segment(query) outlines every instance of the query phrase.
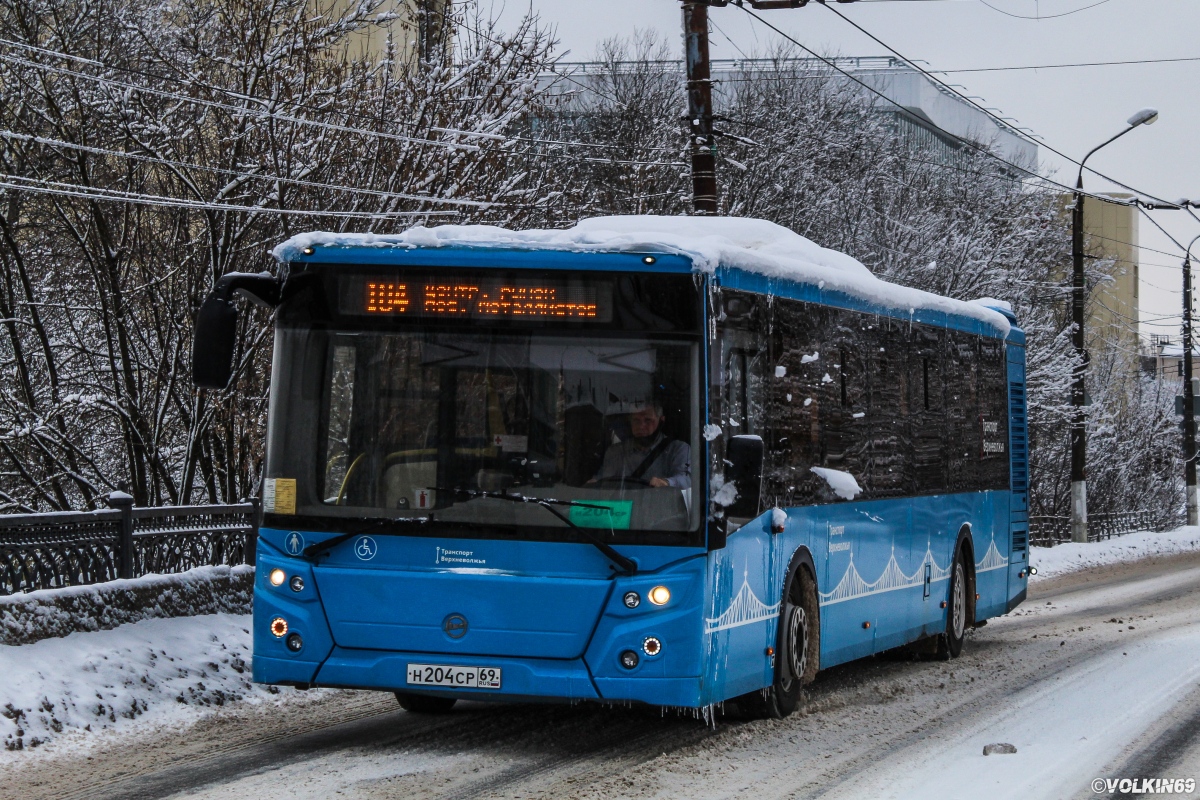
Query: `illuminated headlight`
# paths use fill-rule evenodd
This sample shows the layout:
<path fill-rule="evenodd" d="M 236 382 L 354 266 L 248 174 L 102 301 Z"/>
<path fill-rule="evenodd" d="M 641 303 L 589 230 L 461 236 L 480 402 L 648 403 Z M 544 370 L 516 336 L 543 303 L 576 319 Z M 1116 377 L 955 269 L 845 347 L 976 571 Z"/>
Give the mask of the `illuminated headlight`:
<path fill-rule="evenodd" d="M 623 601 L 625 606 L 631 609 L 638 607 L 640 604 L 640 597 L 638 593 L 634 591 L 630 591 L 624 594 Z"/>
<path fill-rule="evenodd" d="M 662 645 L 660 640 L 655 637 L 647 637 L 643 643 L 643 650 L 647 656 L 657 656 L 662 650 Z"/>
<path fill-rule="evenodd" d="M 291 589 L 295 592 L 299 592 L 303 590 L 304 586 L 304 579 L 300 576 L 293 576 L 289 583 Z"/>
<path fill-rule="evenodd" d="M 669 602 L 671 595 L 670 591 L 667 587 L 659 585 L 650 590 L 648 597 L 651 603 L 660 606 L 664 605 Z"/>
<path fill-rule="evenodd" d="M 296 633 L 291 633 L 286 640 L 286 645 L 289 650 L 293 652 L 298 652 L 302 649 L 303 645 L 302 639 L 300 635 Z"/>
<path fill-rule="evenodd" d="M 274 586 L 281 586 L 284 582 L 286 578 L 285 572 L 281 569 L 275 568 L 269 574 L 269 581 Z"/>
<path fill-rule="evenodd" d="M 634 650 L 625 650 L 620 655 L 620 662 L 623 667 L 627 669 L 633 669 L 639 664 L 639 656 Z"/>
<path fill-rule="evenodd" d="M 279 638 L 281 638 L 287 634 L 288 626 L 287 621 L 280 617 L 275 617 L 270 624 L 270 630 L 273 635 Z"/>

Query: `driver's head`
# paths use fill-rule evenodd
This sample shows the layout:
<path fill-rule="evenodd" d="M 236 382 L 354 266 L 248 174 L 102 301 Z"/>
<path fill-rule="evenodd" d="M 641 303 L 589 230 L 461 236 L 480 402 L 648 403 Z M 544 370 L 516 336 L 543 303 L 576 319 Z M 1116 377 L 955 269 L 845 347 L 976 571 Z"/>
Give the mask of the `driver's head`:
<path fill-rule="evenodd" d="M 649 402 L 635 409 L 628 417 L 632 435 L 640 444 L 648 444 L 653 440 L 665 418 L 661 404 L 657 402 Z"/>

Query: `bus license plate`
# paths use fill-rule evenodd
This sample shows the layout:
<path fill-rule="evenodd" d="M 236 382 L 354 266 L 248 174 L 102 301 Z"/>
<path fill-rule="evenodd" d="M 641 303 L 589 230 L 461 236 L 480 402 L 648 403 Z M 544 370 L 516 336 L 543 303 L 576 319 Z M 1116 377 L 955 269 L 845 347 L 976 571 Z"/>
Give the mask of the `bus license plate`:
<path fill-rule="evenodd" d="M 501 669 L 488 667 L 456 666 L 415 664 L 408 664 L 407 669 L 407 684 L 414 685 L 464 688 L 501 689 Z"/>

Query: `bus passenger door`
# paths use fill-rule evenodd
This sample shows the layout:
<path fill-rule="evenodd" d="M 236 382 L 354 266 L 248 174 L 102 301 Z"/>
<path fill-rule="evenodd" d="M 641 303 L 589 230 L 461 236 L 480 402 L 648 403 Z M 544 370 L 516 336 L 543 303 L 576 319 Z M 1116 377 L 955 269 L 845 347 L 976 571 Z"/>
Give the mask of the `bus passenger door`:
<path fill-rule="evenodd" d="M 773 565 L 771 535 L 760 500 L 747 503 L 747 498 L 735 499 L 732 485 L 723 486 L 727 464 L 725 456 L 730 440 L 736 436 L 764 436 L 763 394 L 768 355 L 760 324 L 766 311 L 757 296 L 728 291 L 722 292 L 727 318 L 718 331 L 718 349 L 711 373 L 710 423 L 720 428 L 720 437 L 712 442 L 713 512 L 725 515 L 726 547 L 712 551 L 712 602 L 706 621 L 706 631 L 712 635 L 713 673 L 726 698 L 759 689 L 773 681 L 773 664 L 766 650 L 775 644 L 780 589 L 774 575 L 782 570 Z"/>

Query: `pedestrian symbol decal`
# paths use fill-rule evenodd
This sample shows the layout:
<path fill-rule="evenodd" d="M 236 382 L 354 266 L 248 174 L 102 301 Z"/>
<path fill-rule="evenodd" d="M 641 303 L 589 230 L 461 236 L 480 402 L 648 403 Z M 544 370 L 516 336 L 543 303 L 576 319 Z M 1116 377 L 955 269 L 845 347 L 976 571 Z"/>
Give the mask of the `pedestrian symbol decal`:
<path fill-rule="evenodd" d="M 293 531 L 287 537 L 285 543 L 286 548 L 289 554 L 296 556 L 300 555 L 304 548 L 305 544 L 304 537 L 297 532 Z"/>
<path fill-rule="evenodd" d="M 361 560 L 367 561 L 373 559 L 377 552 L 377 544 L 374 539 L 368 536 L 362 536 L 355 542 L 354 549 L 355 555 Z"/>

